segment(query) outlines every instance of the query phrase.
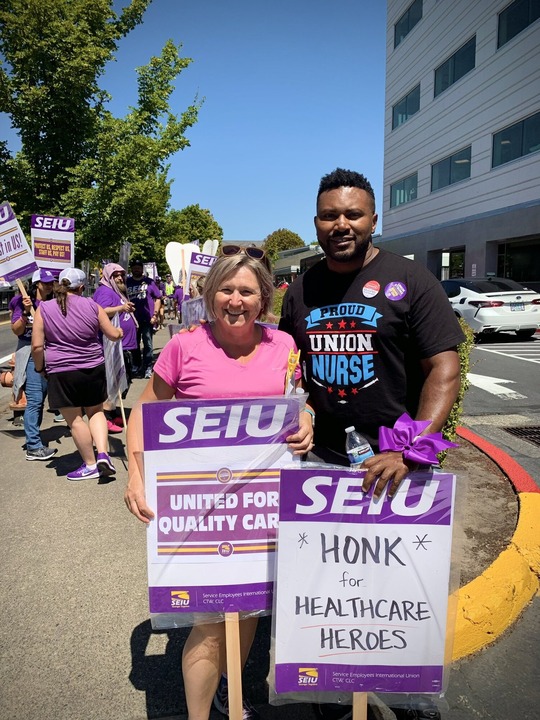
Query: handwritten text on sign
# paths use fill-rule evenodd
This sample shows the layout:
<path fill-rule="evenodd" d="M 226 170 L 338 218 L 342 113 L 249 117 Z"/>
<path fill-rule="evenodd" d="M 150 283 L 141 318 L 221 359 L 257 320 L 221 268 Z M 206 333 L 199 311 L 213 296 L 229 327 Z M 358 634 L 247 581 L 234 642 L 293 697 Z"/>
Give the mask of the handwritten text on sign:
<path fill-rule="evenodd" d="M 38 267 L 21 228 L 9 203 L 5 202 L 0 205 L 0 275 L 6 282 L 12 282 L 18 278 L 22 278 L 34 272 Z"/>
<path fill-rule="evenodd" d="M 363 474 L 351 471 L 319 469 L 282 470 L 282 486 L 288 489 L 281 495 L 278 555 L 276 633 L 276 688 L 278 693 L 307 690 L 363 692 L 441 692 L 444 665 L 446 622 L 455 477 L 440 473 L 416 473 L 405 479 L 393 499 L 383 496 L 378 499 L 361 491 Z"/>

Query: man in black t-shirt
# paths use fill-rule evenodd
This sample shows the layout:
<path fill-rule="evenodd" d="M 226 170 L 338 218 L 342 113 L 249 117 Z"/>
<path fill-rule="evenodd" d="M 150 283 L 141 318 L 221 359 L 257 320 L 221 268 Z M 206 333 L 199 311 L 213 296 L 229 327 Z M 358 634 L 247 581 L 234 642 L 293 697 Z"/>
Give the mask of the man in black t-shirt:
<path fill-rule="evenodd" d="M 431 421 L 424 434 L 441 431 L 459 391 L 461 370 L 456 347 L 465 337 L 438 280 L 423 265 L 373 246 L 372 237 L 377 221 L 373 189 L 365 177 L 355 172 L 338 169 L 321 179 L 317 200 L 316 230 L 325 258 L 301 275 L 289 288 L 284 299 L 279 328 L 293 335 L 300 350 L 310 403 L 316 414 L 313 455 L 327 462 L 348 464 L 345 448 L 345 428 L 352 425 L 370 441 L 377 455 L 364 461 L 363 468 L 367 469 L 363 488 L 367 491 L 376 481 L 375 494 L 379 495 L 388 482 L 391 496 L 412 467 L 399 452 L 378 453 L 378 431 L 381 426 L 391 427 L 405 411 L 414 419 Z"/>

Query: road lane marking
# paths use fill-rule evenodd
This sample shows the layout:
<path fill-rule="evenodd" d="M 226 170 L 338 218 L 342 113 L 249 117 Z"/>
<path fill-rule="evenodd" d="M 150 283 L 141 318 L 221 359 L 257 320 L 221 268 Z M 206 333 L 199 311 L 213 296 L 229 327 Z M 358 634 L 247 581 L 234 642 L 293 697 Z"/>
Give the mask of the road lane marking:
<path fill-rule="evenodd" d="M 497 396 L 509 399 L 527 399 L 527 396 L 521 394 L 509 388 L 500 386 L 503 384 L 514 383 L 515 381 L 480 375 L 468 372 L 467 377 L 472 386 L 477 387 Z"/>

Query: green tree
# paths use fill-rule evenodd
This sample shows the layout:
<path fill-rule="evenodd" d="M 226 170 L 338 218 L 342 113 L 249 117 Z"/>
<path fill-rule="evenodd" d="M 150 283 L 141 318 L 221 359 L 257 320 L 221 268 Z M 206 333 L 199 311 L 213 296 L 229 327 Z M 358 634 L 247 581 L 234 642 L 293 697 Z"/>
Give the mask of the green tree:
<path fill-rule="evenodd" d="M 179 48 L 168 40 L 160 57 L 151 59 L 148 65 L 138 69 L 138 103 L 125 118 L 116 118 L 104 111 L 95 142 L 95 152 L 70 171 L 73 181 L 70 188 L 63 197 L 65 212 L 81 220 L 77 227 L 77 247 L 82 257 L 109 257 L 117 255 L 120 246 L 126 239 L 132 243 L 134 253 L 163 265 L 171 181 L 167 177 L 167 158 L 175 152 L 190 145 L 184 132 L 197 121 L 200 104 L 193 103 L 179 118 L 170 112 L 168 102 L 176 76 L 192 61 L 179 56 Z"/>
<path fill-rule="evenodd" d="M 304 242 L 299 235 L 287 229 L 278 229 L 266 237 L 263 244 L 266 254 L 273 264 L 277 260 L 279 252 L 304 246 Z"/>
<path fill-rule="evenodd" d="M 22 150 L 11 159 L 3 174 L 10 183 L 9 196 L 21 217 L 35 210 L 54 213 L 61 212 L 61 199 L 70 182 L 68 171 L 91 152 L 103 105 L 109 96 L 98 87 L 98 79 L 117 47 L 119 40 L 138 24 L 151 0 L 134 0 L 118 15 L 112 11 L 110 0 L 3 0 L 0 12 L 0 54 L 4 60 L 0 69 L 0 111 L 8 113 L 22 143 Z"/>
<path fill-rule="evenodd" d="M 110 96 L 97 85 L 107 62 L 112 59 L 121 39 L 140 23 L 151 0 L 133 0 L 118 14 L 112 10 L 112 0 L 2 0 L 0 15 L 0 55 L 5 61 L 0 67 L 0 110 L 9 114 L 22 142 L 22 149 L 13 157 L 4 143 L 0 148 L 0 188 L 14 206 L 20 221 L 26 224 L 31 213 L 71 215 L 76 218 L 77 261 L 86 258 L 113 257 L 124 240 L 129 239 L 137 252 L 159 261 L 170 195 L 167 158 L 190 144 L 183 133 L 197 120 L 201 103 L 196 100 L 178 117 L 170 113 L 169 102 L 174 80 L 192 61 L 179 55 L 180 47 L 169 40 L 160 55 L 138 70 L 138 104 L 123 118 L 116 118 L 105 108 Z"/>
<path fill-rule="evenodd" d="M 173 241 L 184 243 L 196 241 L 200 242 L 201 246 L 207 240 L 217 240 L 221 241 L 223 238 L 223 229 L 214 218 L 210 210 L 201 208 L 198 204 L 188 206 L 180 210 L 172 210 L 167 214 L 166 221 L 165 235 L 168 242 Z"/>

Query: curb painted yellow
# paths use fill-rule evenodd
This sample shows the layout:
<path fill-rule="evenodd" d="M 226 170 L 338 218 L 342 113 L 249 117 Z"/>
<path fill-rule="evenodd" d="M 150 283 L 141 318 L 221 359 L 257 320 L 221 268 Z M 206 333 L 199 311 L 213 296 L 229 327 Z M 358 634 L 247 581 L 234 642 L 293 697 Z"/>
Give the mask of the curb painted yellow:
<path fill-rule="evenodd" d="M 540 556 L 540 493 L 520 493 L 518 497 L 519 505 L 519 514 L 517 526 L 509 545 L 483 573 L 458 591 L 456 620 L 452 660 L 457 660 L 478 651 L 495 640 L 516 620 L 527 605 L 539 590 Z"/>

